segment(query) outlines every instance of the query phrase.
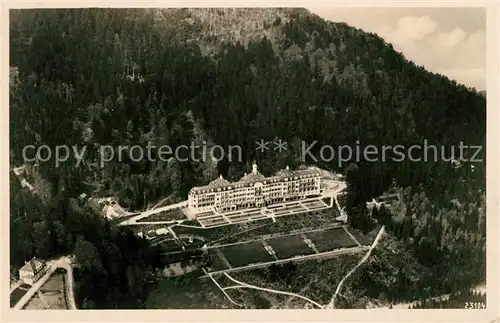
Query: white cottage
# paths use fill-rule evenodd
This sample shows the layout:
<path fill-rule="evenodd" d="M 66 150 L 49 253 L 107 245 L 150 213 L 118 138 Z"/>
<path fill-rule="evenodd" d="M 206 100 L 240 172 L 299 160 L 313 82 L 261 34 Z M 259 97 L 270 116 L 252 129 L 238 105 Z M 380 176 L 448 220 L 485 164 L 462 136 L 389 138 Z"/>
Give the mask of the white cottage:
<path fill-rule="evenodd" d="M 26 284 L 32 285 L 38 281 L 44 274 L 46 272 L 47 266 L 45 262 L 39 259 L 34 258 L 27 262 L 26 262 L 24 266 L 19 269 L 19 276 L 21 281 Z"/>

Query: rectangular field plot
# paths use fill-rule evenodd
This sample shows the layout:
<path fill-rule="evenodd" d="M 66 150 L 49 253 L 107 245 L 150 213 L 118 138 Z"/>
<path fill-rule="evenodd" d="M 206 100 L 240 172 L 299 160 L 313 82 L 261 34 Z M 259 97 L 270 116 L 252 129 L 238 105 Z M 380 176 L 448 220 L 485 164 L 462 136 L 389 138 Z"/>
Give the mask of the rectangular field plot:
<path fill-rule="evenodd" d="M 314 253 L 314 250 L 309 247 L 306 243 L 301 235 L 291 235 L 293 236 L 288 236 L 270 239 L 265 241 L 275 250 L 277 256 L 281 259 L 285 259 L 300 255 L 306 255 Z"/>
<path fill-rule="evenodd" d="M 273 204 L 275 205 L 270 205 L 266 208 L 271 209 L 279 209 L 284 207 L 284 205 L 280 204 Z"/>
<path fill-rule="evenodd" d="M 235 245 L 224 247 L 221 250 L 232 267 L 238 267 L 262 262 L 266 262 L 275 261 L 275 258 L 270 255 L 265 249 L 263 245 L 260 241 L 257 241 L 248 243 Z"/>
<path fill-rule="evenodd" d="M 327 207 L 327 205 L 321 201 L 317 201 L 312 201 L 303 203 L 306 207 L 311 208 L 316 208 Z"/>
<path fill-rule="evenodd" d="M 203 218 L 207 217 L 207 218 L 212 216 L 216 214 L 212 211 L 206 211 L 208 212 L 198 213 L 196 216 L 196 218 Z"/>
<path fill-rule="evenodd" d="M 379 225 L 376 228 L 369 232 L 365 234 L 364 234 L 359 230 L 353 229 L 349 229 L 349 232 L 363 245 L 368 246 L 372 244 L 374 240 L 380 229 Z"/>
<path fill-rule="evenodd" d="M 307 208 L 310 212 L 311 211 L 322 209 L 324 209 L 327 207 L 324 205 L 308 205 Z"/>
<path fill-rule="evenodd" d="M 274 214 L 277 216 L 289 214 L 292 211 L 289 209 L 279 209 L 281 210 L 276 210 L 275 209 Z"/>
<path fill-rule="evenodd" d="M 23 287 L 19 287 L 13 291 L 10 295 L 10 304 L 11 308 L 15 306 L 21 299 L 26 293 L 31 286 L 21 286 Z"/>
<path fill-rule="evenodd" d="M 350 237 L 343 228 L 334 228 L 329 230 L 306 233 L 306 235 L 315 245 L 319 252 L 323 252 L 328 251 L 333 249 L 342 248 L 352 247 L 357 245 Z"/>
<path fill-rule="evenodd" d="M 242 219 L 254 217 L 263 216 L 263 215 L 260 211 L 256 211 L 254 212 L 250 212 L 238 214 L 234 214 L 228 215 L 224 214 L 226 217 L 232 221 L 234 221 Z"/>
<path fill-rule="evenodd" d="M 212 250 L 210 253 L 210 257 L 212 262 L 210 266 L 212 271 L 216 271 L 229 269 L 226 262 L 225 262 L 215 250 Z"/>
<path fill-rule="evenodd" d="M 263 215 L 258 215 L 250 217 L 235 219 L 231 219 L 231 223 L 237 224 L 238 223 L 242 223 L 250 221 L 254 221 L 259 220 L 266 219 L 267 217 Z"/>
<path fill-rule="evenodd" d="M 204 219 L 199 218 L 198 220 L 200 224 L 201 225 L 207 227 L 217 226 L 220 225 L 227 224 L 227 222 L 222 216 L 218 216 L 216 217 L 212 217 L 208 219 L 202 218 Z"/>

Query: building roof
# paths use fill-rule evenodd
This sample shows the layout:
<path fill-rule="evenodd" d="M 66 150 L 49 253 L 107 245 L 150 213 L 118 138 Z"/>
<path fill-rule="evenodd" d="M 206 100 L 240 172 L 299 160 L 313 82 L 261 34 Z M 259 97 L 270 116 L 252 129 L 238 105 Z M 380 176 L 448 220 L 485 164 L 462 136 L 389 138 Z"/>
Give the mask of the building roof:
<path fill-rule="evenodd" d="M 285 178 L 292 177 L 295 175 L 295 172 L 289 169 L 288 165 L 286 168 L 279 171 L 274 175 L 276 176 Z"/>
<path fill-rule="evenodd" d="M 222 187 L 230 185 L 231 183 L 222 177 L 222 175 L 220 175 L 220 177 L 212 181 L 208 184 L 208 187 L 213 188 Z"/>
<path fill-rule="evenodd" d="M 251 183 L 256 182 L 263 181 L 267 178 L 259 172 L 255 173 L 245 174 L 239 181 L 239 182 L 246 183 Z"/>
<path fill-rule="evenodd" d="M 38 259 L 34 258 L 28 262 L 24 263 L 26 264 L 20 268 L 20 271 L 26 271 L 30 272 L 35 273 L 39 272 L 46 264 L 42 261 Z"/>

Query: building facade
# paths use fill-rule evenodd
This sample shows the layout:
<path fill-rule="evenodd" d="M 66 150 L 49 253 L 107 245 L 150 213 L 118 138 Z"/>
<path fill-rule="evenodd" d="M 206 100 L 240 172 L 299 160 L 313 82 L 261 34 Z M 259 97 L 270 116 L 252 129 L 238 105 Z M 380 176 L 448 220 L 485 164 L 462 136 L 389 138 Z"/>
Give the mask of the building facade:
<path fill-rule="evenodd" d="M 44 261 L 34 258 L 28 262 L 26 262 L 24 266 L 19 269 L 19 276 L 21 281 L 25 284 L 32 285 L 35 283 L 45 274 L 47 267 L 46 263 Z"/>
<path fill-rule="evenodd" d="M 288 168 L 281 170 L 274 176 L 270 177 L 266 177 L 259 172 L 256 164 L 254 162 L 251 174 L 246 174 L 237 182 L 232 183 L 226 180 L 222 176 L 205 186 L 192 188 L 188 197 L 188 205 L 190 209 L 194 214 L 212 211 L 213 212 L 221 213 L 240 209 L 262 207 L 277 203 L 282 203 L 288 201 L 301 199 L 320 195 L 321 175 L 319 172 L 312 170 L 297 170 L 293 171 Z"/>

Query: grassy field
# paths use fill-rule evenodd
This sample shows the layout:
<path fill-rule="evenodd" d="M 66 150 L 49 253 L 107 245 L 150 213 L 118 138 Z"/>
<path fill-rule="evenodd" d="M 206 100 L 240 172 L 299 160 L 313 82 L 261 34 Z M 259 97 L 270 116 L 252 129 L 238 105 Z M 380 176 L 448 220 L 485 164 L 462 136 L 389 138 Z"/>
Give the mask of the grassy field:
<path fill-rule="evenodd" d="M 157 285 L 153 291 L 149 294 L 146 304 L 146 309 L 215 309 L 236 308 L 226 298 L 210 279 L 199 279 L 198 277 L 204 273 L 199 270 L 176 278 L 167 278 L 159 280 Z"/>
<path fill-rule="evenodd" d="M 28 302 L 23 308 L 23 309 L 28 310 L 41 310 L 48 309 L 44 303 L 43 302 L 38 293 L 36 293 Z"/>
<path fill-rule="evenodd" d="M 65 273 L 59 273 L 54 273 L 50 279 L 41 287 L 40 291 L 43 297 L 51 309 L 68 309 L 68 307 L 65 299 L 64 278 Z"/>
<path fill-rule="evenodd" d="M 289 280 L 293 283 L 288 283 L 283 279 L 275 279 L 270 273 L 269 268 L 262 268 L 240 272 L 236 272 L 229 274 L 234 278 L 253 285 L 297 293 L 310 298 L 322 304 L 328 303 L 342 277 L 357 264 L 362 254 L 344 255 L 329 259 L 305 261 L 297 264 Z M 231 304 L 217 287 L 209 278 L 199 279 L 203 272 L 198 270 L 192 273 L 176 278 L 161 279 L 146 301 L 146 308 L 151 309 L 233 309 L 240 308 Z M 233 299 L 243 304 L 244 308 L 251 309 L 282 308 L 305 308 L 306 303 L 296 298 L 250 289 L 232 289 L 226 291 Z M 223 287 L 235 285 L 223 275 L 219 275 L 214 278 Z"/>
<path fill-rule="evenodd" d="M 25 309 L 33 309 L 37 310 L 44 309 L 69 309 L 65 298 L 64 277 L 65 273 L 62 269 L 58 272 L 54 273 L 44 285 L 40 288 L 39 292 L 35 294 L 25 306 Z"/>
<path fill-rule="evenodd" d="M 253 289 L 243 288 L 235 289 L 228 290 L 228 293 L 232 299 L 241 304 L 244 304 L 244 309 L 271 309 L 276 308 L 275 305 L 284 302 L 289 296 L 279 294 L 269 293 Z"/>
<path fill-rule="evenodd" d="M 275 250 L 277 256 L 281 259 L 285 259 L 290 258 L 294 256 L 301 255 L 306 255 L 314 253 L 314 250 L 309 247 L 304 241 L 302 235 L 293 235 L 289 236 L 270 239 L 265 241 Z"/>
<path fill-rule="evenodd" d="M 338 284 L 345 274 L 357 264 L 362 256 L 362 254 L 357 254 L 353 255 L 341 255 L 335 258 L 318 260 L 311 260 L 297 263 L 295 271 L 291 274 L 290 278 L 291 284 L 282 279 L 273 279 L 269 272 L 269 268 L 262 268 L 239 272 L 229 273 L 235 278 L 246 283 L 268 288 L 300 294 L 322 304 L 328 303 Z M 244 302 L 246 308 L 259 308 L 257 302 L 258 298 L 247 296 L 256 294 L 269 301 L 268 308 L 291 309 L 298 309 L 306 307 L 306 302 L 293 297 L 284 297 L 280 295 L 276 295 L 261 291 L 254 290 L 246 296 L 240 296 L 241 301 Z M 231 296 L 235 295 L 235 291 L 231 290 Z M 240 290 L 237 295 L 242 294 Z"/>
<path fill-rule="evenodd" d="M 233 267 L 237 267 L 263 262 L 268 262 L 276 260 L 265 249 L 263 245 L 260 241 L 256 241 L 256 242 L 234 245 L 222 248 L 221 250 L 229 262 Z"/>
<path fill-rule="evenodd" d="M 339 248 L 351 247 L 357 245 L 342 228 L 335 228 L 333 229 L 308 233 L 305 235 L 312 240 L 319 252 L 323 252 Z"/>

